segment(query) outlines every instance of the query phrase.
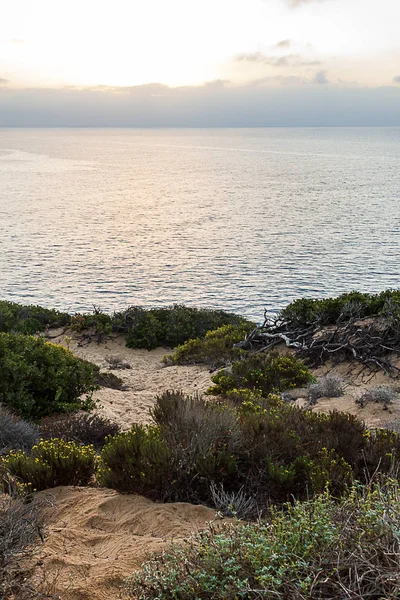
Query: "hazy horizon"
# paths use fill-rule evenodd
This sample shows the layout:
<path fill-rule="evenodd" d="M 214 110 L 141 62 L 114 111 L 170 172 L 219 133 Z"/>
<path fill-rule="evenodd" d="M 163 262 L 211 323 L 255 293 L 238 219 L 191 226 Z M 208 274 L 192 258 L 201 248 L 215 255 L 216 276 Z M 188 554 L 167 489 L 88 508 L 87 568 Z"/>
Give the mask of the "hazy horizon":
<path fill-rule="evenodd" d="M 398 33 L 400 6 L 398 0 L 313 0 L 206 0 L 197 2 L 150 0 L 144 3 L 121 0 L 98 2 L 94 0 L 78 1 L 14 0 L 3 8 L 0 38 L 0 126 L 143 127 L 400 126 L 400 39 Z"/>

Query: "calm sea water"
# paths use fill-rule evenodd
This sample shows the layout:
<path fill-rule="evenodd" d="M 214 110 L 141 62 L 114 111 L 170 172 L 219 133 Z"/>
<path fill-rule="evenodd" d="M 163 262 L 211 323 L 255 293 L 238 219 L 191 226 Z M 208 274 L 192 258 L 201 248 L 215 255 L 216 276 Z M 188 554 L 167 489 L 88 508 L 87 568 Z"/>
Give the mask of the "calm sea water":
<path fill-rule="evenodd" d="M 400 286 L 399 267 L 400 195 L 400 128 L 344 129 L 210 129 L 198 130 L 0 129 L 0 298 L 73 311 L 89 310 L 95 304 L 106 310 L 120 309 L 132 304 L 150 306 L 174 303 L 225 308 L 261 320 L 264 307 L 274 310 L 301 296 L 321 297 L 351 290 L 373 291 Z"/>

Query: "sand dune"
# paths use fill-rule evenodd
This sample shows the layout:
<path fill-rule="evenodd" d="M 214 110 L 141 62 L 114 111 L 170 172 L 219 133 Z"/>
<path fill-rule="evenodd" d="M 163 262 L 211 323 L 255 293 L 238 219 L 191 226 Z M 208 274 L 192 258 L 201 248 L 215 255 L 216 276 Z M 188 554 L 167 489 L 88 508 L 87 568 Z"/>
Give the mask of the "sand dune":
<path fill-rule="evenodd" d="M 178 542 L 193 532 L 206 527 L 209 522 L 218 518 L 214 510 L 201 506 L 196 506 L 184 503 L 160 504 L 139 496 L 119 494 L 111 490 L 88 488 L 59 487 L 38 494 L 52 501 L 54 508 L 50 509 L 50 523 L 45 544 L 40 552 L 35 576 L 39 584 L 43 583 L 47 590 L 60 595 L 61 600 L 111 600 L 122 598 L 121 581 L 139 567 L 149 553 L 161 550 L 172 538 Z"/>

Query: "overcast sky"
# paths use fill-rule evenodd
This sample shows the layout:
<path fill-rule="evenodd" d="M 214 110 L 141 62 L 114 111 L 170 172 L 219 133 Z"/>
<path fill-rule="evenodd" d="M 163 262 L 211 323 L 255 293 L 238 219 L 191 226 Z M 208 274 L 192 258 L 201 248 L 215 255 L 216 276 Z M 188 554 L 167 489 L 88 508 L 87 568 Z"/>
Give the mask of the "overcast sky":
<path fill-rule="evenodd" d="M 0 125 L 120 125 L 147 126 L 372 125 L 400 125 L 400 0 L 167 0 L 2 0 L 0 42 Z"/>

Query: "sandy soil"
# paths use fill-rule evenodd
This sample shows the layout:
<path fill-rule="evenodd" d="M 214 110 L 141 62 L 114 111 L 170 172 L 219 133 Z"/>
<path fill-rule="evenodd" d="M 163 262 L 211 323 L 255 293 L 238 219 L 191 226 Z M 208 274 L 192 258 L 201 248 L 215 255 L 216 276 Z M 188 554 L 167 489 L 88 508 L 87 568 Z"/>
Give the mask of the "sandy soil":
<path fill-rule="evenodd" d="M 103 388 L 94 393 L 94 398 L 100 402 L 98 412 L 119 424 L 122 429 L 127 429 L 134 423 L 146 423 L 150 422 L 149 408 L 153 405 L 156 395 L 166 390 L 181 390 L 188 394 L 203 393 L 210 385 L 210 374 L 207 367 L 198 365 L 194 366 L 164 366 L 161 359 L 171 351 L 164 348 L 159 348 L 153 351 L 130 349 L 125 346 L 124 336 L 116 336 L 100 344 L 95 341 L 87 343 L 78 335 L 69 332 L 56 338 L 58 332 L 53 330 L 51 334 L 53 343 L 57 343 L 67 347 L 79 357 L 97 364 L 103 371 L 110 371 L 122 379 L 126 388 L 125 390 L 115 390 L 107 388 Z M 109 369 L 109 364 L 106 359 L 110 357 L 117 357 L 131 365 L 131 369 Z"/>
<path fill-rule="evenodd" d="M 49 499 L 53 506 L 50 510 L 50 523 L 45 544 L 38 555 L 35 576 L 38 585 L 63 600 L 116 600 L 124 597 L 120 583 L 140 566 L 149 553 L 160 551 L 170 539 L 178 542 L 192 533 L 206 527 L 211 520 L 221 521 L 215 511 L 205 507 L 182 503 L 168 504 L 158 504 L 140 496 L 119 494 L 111 490 L 84 488 L 61 487 L 39 492 L 39 496 Z"/>

